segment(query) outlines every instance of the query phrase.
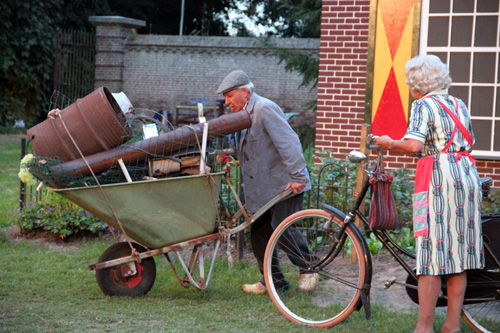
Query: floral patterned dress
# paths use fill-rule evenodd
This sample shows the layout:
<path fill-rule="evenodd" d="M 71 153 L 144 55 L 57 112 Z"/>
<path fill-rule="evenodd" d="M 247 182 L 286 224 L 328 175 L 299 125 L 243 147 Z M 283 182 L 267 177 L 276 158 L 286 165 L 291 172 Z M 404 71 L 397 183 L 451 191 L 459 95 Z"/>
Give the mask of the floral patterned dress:
<path fill-rule="evenodd" d="M 455 124 L 442 106 L 436 101 L 427 96 L 432 96 L 440 101 L 456 114 L 475 141 L 467 108 L 462 101 L 449 95 L 444 90 L 432 92 L 422 98 L 413 102 L 409 125 L 405 138 L 418 140 L 424 144 L 421 152 L 423 157 L 430 156 L 433 160 L 431 177 L 428 192 L 428 199 L 427 234 L 416 237 L 417 269 L 417 275 L 444 275 L 462 272 L 469 269 L 481 269 L 484 265 L 484 258 L 481 225 L 481 212 L 482 196 L 478 173 L 472 157 L 468 153 L 473 149 L 458 129 L 449 148 L 443 151 L 452 135 Z M 460 108 L 457 114 L 456 102 Z"/>

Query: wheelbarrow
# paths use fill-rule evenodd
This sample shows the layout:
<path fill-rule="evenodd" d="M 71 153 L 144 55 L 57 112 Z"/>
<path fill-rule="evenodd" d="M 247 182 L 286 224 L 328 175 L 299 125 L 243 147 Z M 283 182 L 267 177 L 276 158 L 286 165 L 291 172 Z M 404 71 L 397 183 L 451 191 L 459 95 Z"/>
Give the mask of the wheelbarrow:
<path fill-rule="evenodd" d="M 164 255 L 182 286 L 186 287 L 190 284 L 201 290 L 205 290 L 209 284 L 219 249 L 222 240 L 243 230 L 276 203 L 290 194 L 291 189 L 278 195 L 250 217 L 239 200 L 228 176 L 223 171 L 206 175 L 197 175 L 163 179 L 104 185 L 102 187 L 112 207 L 117 207 L 116 214 L 126 234 L 132 241 L 116 243 L 103 252 L 97 263 L 90 264 L 89 268 L 96 271 L 97 283 L 104 294 L 122 296 L 140 296 L 146 294 L 153 286 L 156 276 L 155 255 Z M 110 227 L 119 228 L 115 217 L 102 197 L 98 186 L 52 189 L 107 223 Z M 228 215 L 226 226 L 217 228 L 217 202 L 223 177 L 241 209 L 232 216 Z M 184 278 L 180 278 L 168 254 L 176 254 L 185 273 Z M 213 252 L 211 263 L 205 268 L 205 251 L 211 247 Z M 182 251 L 192 246 L 192 252 L 187 264 L 184 259 Z M 233 222 L 238 221 L 244 216 L 244 222 L 238 225 Z M 213 246 L 204 246 L 209 243 Z"/>
<path fill-rule="evenodd" d="M 146 294 L 152 287 L 156 278 L 155 255 L 164 255 L 169 262 L 179 282 L 186 288 L 190 283 L 200 290 L 206 290 L 210 280 L 221 241 L 241 231 L 277 202 L 290 193 L 283 192 L 250 218 L 232 186 L 228 173 L 220 171 L 220 164 L 216 160 L 216 147 L 221 148 L 226 135 L 251 127 L 251 118 L 248 112 L 241 112 L 225 115 L 201 124 L 185 126 L 156 136 L 85 156 L 65 120 L 65 112 L 54 112 L 53 116 L 58 118 L 64 132 L 71 142 L 65 142 L 64 146 L 74 147 L 79 153 L 81 158 L 61 163 L 49 156 L 33 159 L 28 166 L 31 173 L 51 187 L 53 191 L 60 194 L 108 224 L 111 230 L 115 229 L 121 231 L 127 241 L 120 241 L 113 231 L 117 243 L 108 248 L 100 257 L 97 263 L 89 265 L 90 269 L 96 271 L 98 285 L 106 295 L 137 296 Z M 218 218 L 219 195 L 224 177 L 239 207 L 239 211 L 232 217 L 226 208 L 227 221 L 225 225 Z M 170 259 L 170 254 L 177 255 L 186 275 L 181 279 Z M 205 258 L 209 248 L 213 251 L 211 263 L 205 267 Z M 191 246 L 193 251 L 187 264 L 183 258 Z M 126 182 L 120 180 L 125 175 Z"/>

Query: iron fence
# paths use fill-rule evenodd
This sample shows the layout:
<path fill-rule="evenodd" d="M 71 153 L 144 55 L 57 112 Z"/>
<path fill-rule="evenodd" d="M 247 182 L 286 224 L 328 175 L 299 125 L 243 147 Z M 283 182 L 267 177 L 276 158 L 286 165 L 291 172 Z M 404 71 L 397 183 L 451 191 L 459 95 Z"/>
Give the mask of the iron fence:
<path fill-rule="evenodd" d="M 87 32 L 61 29 L 56 29 L 55 61 L 53 85 L 53 90 L 61 93 L 73 101 L 94 91 L 95 45 L 95 34 Z"/>

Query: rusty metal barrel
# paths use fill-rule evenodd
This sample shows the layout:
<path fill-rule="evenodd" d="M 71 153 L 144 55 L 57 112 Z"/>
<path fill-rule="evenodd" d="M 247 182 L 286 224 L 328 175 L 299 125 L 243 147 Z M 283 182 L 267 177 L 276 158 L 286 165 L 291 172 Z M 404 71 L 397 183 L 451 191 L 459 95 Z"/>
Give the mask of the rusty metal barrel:
<path fill-rule="evenodd" d="M 117 147 L 132 137 L 132 132 L 126 125 L 126 119 L 114 98 L 107 88 L 101 87 L 62 110 L 63 119 L 70 132 L 84 156 L 91 155 Z M 35 152 L 38 156 L 51 157 L 56 157 L 65 162 L 75 160 L 81 157 L 65 129 L 60 118 L 50 118 L 29 129 L 27 134 Z"/>

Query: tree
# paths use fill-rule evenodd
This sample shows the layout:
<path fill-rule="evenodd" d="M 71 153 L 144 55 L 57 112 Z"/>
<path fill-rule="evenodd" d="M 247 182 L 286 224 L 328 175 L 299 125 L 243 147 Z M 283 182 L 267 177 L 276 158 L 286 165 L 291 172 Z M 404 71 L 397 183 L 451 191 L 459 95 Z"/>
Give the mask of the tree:
<path fill-rule="evenodd" d="M 117 0 L 99 0 L 108 4 L 110 15 L 118 15 L 143 20 L 147 22 L 147 27 L 139 29 L 138 33 L 151 34 L 179 35 L 181 12 L 181 0 L 174 1 L 170 0 L 152 0 L 148 1 L 138 0 L 129 1 Z M 188 35 L 223 36 L 227 35 L 225 25 L 219 13 L 234 7 L 233 0 L 185 0 L 185 5 L 183 27 L 182 35 Z"/>
<path fill-rule="evenodd" d="M 244 2 L 248 7 L 247 11 L 247 16 L 257 24 L 267 25 L 271 25 L 275 27 L 277 31 L 276 33 L 269 32 L 268 36 L 310 38 L 320 38 L 321 8 L 321 0 L 268 0 L 251 1 L 245 0 Z"/>
<path fill-rule="evenodd" d="M 21 119 L 33 121 L 46 105 L 46 98 L 50 85 L 53 62 L 54 34 L 55 22 L 57 18 L 56 13 L 61 13 L 61 2 L 57 0 L 36 1 L 28 0 L 21 1 L 5 1 L 0 3 L 0 27 L 3 32 L 0 36 L 0 87 L 3 96 L 0 102 L 0 124 L 12 125 L 15 119 Z"/>
<path fill-rule="evenodd" d="M 249 16 L 262 24 L 266 22 L 280 22 L 281 24 L 275 26 L 277 31 L 274 35 L 283 37 L 314 38 L 320 38 L 321 16 L 321 0 L 272 0 L 268 1 L 249 1 Z M 288 71 L 296 71 L 300 73 L 302 77 L 302 82 L 300 87 L 309 86 L 313 89 L 317 87 L 318 81 L 319 60 L 315 57 L 308 54 L 304 51 L 298 50 L 281 49 L 274 46 L 270 38 L 263 43 L 268 47 L 273 49 L 271 56 L 278 58 L 280 63 L 285 62 L 285 69 Z M 316 110 L 316 101 L 312 101 L 306 104 L 307 109 Z M 264 7 L 262 11 L 256 10 L 259 5 Z M 274 34 L 268 33 L 268 37 Z"/>
<path fill-rule="evenodd" d="M 148 21 L 147 28 L 142 29 L 141 33 L 169 34 L 179 34 L 181 1 L 161 0 L 142 1 L 94 0 L 90 1 L 76 0 L 17 0 L 15 1 L 1 1 L 0 6 L 0 26 L 3 32 L 0 36 L 0 86 L 2 97 L 0 101 L 0 125 L 10 126 L 18 119 L 23 119 L 29 126 L 42 119 L 44 114 L 48 111 L 48 101 L 51 93 L 55 44 L 55 28 L 92 31 L 96 28 L 87 20 L 90 15 L 119 15 Z M 223 19 L 219 13 L 234 7 L 232 0 L 186 0 L 186 5 L 183 34 L 216 35 L 227 35 Z"/>

